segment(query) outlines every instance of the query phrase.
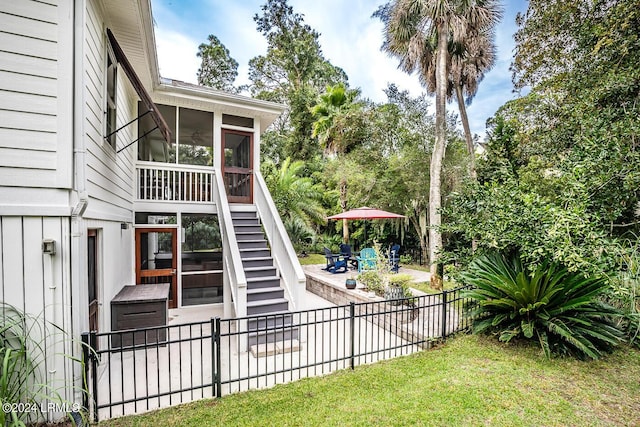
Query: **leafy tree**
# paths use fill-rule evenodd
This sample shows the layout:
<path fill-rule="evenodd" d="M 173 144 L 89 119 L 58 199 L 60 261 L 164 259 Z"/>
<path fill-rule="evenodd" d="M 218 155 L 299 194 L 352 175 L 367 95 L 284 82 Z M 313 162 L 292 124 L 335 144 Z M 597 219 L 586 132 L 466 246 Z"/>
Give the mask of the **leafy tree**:
<path fill-rule="evenodd" d="M 311 136 L 313 119 L 310 109 L 315 103 L 318 95 L 326 86 L 347 81 L 346 74 L 339 68 L 332 65 L 324 58 L 319 42 L 319 34 L 308 25 L 304 23 L 303 16 L 294 12 L 292 7 L 288 5 L 286 0 L 269 0 L 261 8 L 263 14 L 254 16 L 258 31 L 265 36 L 268 43 L 267 53 L 251 59 L 249 63 L 249 78 L 251 82 L 248 87 L 253 97 L 284 103 L 289 107 L 289 113 L 281 118 L 283 122 L 276 125 L 281 131 L 282 138 L 277 141 L 283 146 L 279 149 L 280 157 L 309 160 L 319 155 L 319 148 L 316 140 Z"/>
<path fill-rule="evenodd" d="M 441 173 L 446 144 L 446 102 L 449 79 L 448 66 L 450 60 L 449 43 L 461 43 L 468 35 L 480 33 L 496 24 L 499 17 L 495 12 L 497 3 L 493 0 L 470 2 L 459 0 L 395 0 L 382 8 L 380 13 L 385 24 L 385 38 L 383 49 L 400 60 L 400 67 L 409 72 L 418 71 L 424 85 L 435 93 L 436 103 L 435 142 L 432 153 L 430 169 L 429 215 L 430 235 L 429 239 L 431 272 L 432 282 L 437 284 L 441 279 L 438 272 L 438 257 L 442 247 L 442 235 L 440 231 L 442 198 L 441 193 Z M 430 80 L 434 82 L 433 88 L 429 84 Z"/>
<path fill-rule="evenodd" d="M 206 43 L 200 44 L 197 55 L 201 60 L 201 66 L 197 73 L 198 84 L 233 93 L 237 93 L 240 91 L 233 85 L 238 74 L 238 64 L 236 60 L 231 57 L 229 51 L 215 35 L 209 35 Z"/>
<path fill-rule="evenodd" d="M 326 221 L 325 216 L 326 212 L 322 206 L 323 189 L 314 183 L 311 178 L 299 176 L 304 167 L 304 161 L 292 161 L 287 157 L 279 168 L 272 162 L 268 161 L 263 163 L 262 167 L 265 177 L 265 181 L 280 215 L 286 224 L 288 218 L 301 218 L 309 227 L 313 224 L 322 224 Z"/>

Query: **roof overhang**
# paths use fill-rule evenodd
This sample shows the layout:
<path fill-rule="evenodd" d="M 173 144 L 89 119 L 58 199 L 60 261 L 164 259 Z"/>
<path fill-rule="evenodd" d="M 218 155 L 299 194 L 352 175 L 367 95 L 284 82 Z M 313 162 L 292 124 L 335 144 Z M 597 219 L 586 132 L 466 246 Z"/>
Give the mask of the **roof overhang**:
<path fill-rule="evenodd" d="M 215 104 L 216 108 L 224 113 L 248 117 L 253 117 L 260 118 L 260 133 L 264 132 L 287 108 L 284 104 L 261 100 L 245 96 L 222 91 L 207 87 L 170 79 L 162 78 L 160 84 L 154 92 L 154 98 L 161 103 L 158 99 L 164 100 L 168 97 L 176 97 L 190 100 L 192 102 L 202 102 Z"/>

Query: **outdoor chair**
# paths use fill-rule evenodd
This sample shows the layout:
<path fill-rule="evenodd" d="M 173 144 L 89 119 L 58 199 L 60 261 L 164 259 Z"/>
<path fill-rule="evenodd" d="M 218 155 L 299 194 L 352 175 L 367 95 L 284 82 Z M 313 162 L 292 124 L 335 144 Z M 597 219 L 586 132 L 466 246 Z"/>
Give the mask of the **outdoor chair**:
<path fill-rule="evenodd" d="M 350 264 L 351 268 L 355 269 L 358 267 L 358 263 L 357 259 L 353 256 L 352 250 L 350 245 L 345 243 L 343 243 L 339 245 L 341 254 L 344 258 L 347 263 Z"/>
<path fill-rule="evenodd" d="M 358 265 L 358 272 L 360 273 L 364 271 L 376 271 L 376 254 L 375 249 L 371 248 L 364 248 L 360 251 L 360 255 L 357 257 Z"/>
<path fill-rule="evenodd" d="M 400 258 L 399 253 L 400 249 L 400 245 L 396 244 L 391 247 L 389 254 L 389 259 L 388 257 L 389 263 L 390 271 L 394 273 L 398 273 L 399 267 L 400 269 L 399 262 Z"/>
<path fill-rule="evenodd" d="M 342 255 L 334 254 L 327 248 L 325 246 L 324 250 L 326 261 L 326 267 L 323 269 L 333 274 L 341 272 L 347 272 L 348 268 L 347 262 Z"/>

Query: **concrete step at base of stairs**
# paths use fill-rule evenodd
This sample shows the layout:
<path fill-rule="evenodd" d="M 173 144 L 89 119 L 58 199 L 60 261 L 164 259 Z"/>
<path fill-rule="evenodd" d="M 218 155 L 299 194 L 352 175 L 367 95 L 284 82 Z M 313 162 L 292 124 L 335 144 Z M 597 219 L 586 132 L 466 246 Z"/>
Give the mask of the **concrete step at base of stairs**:
<path fill-rule="evenodd" d="M 265 300 L 251 301 L 247 301 L 247 315 L 251 316 L 252 315 L 265 314 L 280 311 L 285 311 L 289 309 L 288 305 L 288 301 L 284 298 L 279 298 L 275 299 Z"/>
<path fill-rule="evenodd" d="M 247 289 L 247 302 L 270 300 L 277 299 L 284 299 L 284 289 L 277 287 L 262 287 L 260 288 Z"/>
<path fill-rule="evenodd" d="M 293 326 L 289 328 L 274 330 L 250 332 L 248 338 L 249 347 L 257 344 L 276 343 L 293 340 L 297 340 L 299 337 L 299 329 L 297 326 Z"/>
<path fill-rule="evenodd" d="M 256 344 L 250 346 L 250 351 L 253 356 L 257 358 L 267 356 L 272 356 L 278 354 L 283 354 L 295 352 L 300 351 L 301 345 L 298 339 L 289 340 L 273 343 Z"/>

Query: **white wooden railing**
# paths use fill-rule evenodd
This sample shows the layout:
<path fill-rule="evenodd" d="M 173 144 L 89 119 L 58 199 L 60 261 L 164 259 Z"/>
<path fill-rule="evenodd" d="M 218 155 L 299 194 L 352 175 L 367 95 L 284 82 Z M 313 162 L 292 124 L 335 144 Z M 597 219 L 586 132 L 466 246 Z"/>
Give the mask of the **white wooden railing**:
<path fill-rule="evenodd" d="M 235 311 L 235 317 L 241 318 L 246 316 L 247 312 L 247 282 L 244 271 L 241 257 L 235 234 L 229 205 L 221 172 L 217 169 L 214 173 L 214 198 L 217 208 L 223 247 L 223 260 L 225 272 L 225 280 L 228 280 Z M 222 295 L 228 290 L 225 288 Z"/>
<path fill-rule="evenodd" d="M 295 251 L 287 233 L 263 178 L 259 172 L 255 170 L 254 201 L 266 234 L 269 241 L 273 257 L 277 267 L 280 271 L 285 290 L 289 297 L 289 301 L 291 305 L 291 310 L 296 310 L 301 297 L 306 287 L 306 277 L 302 268 L 299 262 Z"/>
<path fill-rule="evenodd" d="M 136 199 L 143 201 L 169 201 L 207 203 L 212 203 L 213 167 L 171 164 L 152 162 L 137 162 L 136 167 Z"/>

